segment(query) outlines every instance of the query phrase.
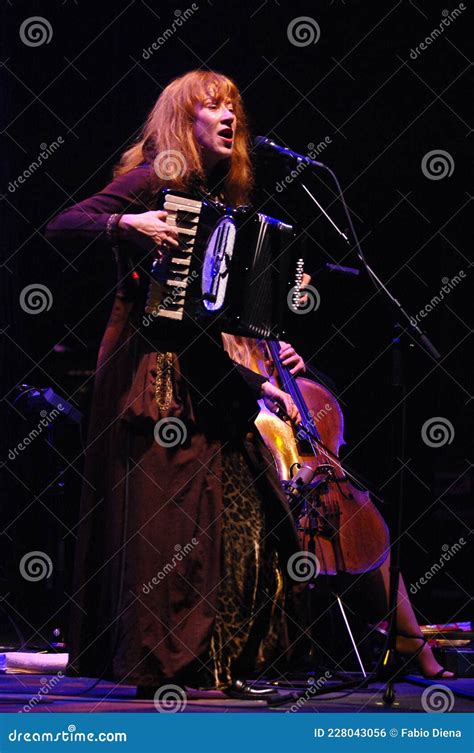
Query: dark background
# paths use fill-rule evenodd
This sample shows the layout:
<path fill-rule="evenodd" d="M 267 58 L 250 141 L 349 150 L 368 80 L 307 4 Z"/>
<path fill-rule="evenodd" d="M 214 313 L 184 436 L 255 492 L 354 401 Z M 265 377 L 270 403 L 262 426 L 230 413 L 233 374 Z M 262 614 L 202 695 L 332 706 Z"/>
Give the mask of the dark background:
<path fill-rule="evenodd" d="M 12 462 L 7 453 L 32 427 L 21 398 L 16 402 L 16 384 L 50 386 L 87 414 L 97 350 L 112 302 L 115 271 L 109 250 L 99 243 L 67 254 L 44 239 L 44 226 L 58 211 L 104 187 L 121 152 L 133 141 L 152 104 L 171 78 L 198 67 L 218 69 L 234 78 L 243 93 L 253 133 L 263 133 L 303 154 L 328 136 L 332 141 L 318 157 L 334 169 L 341 183 L 367 258 L 413 316 L 441 291 L 442 280 L 464 272 L 466 276 L 421 323 L 443 356 L 438 364 L 407 335 L 403 336 L 407 388 L 403 568 L 408 585 L 421 577 L 443 553 L 442 547 L 467 538 L 472 522 L 472 493 L 470 400 L 472 292 L 470 287 L 472 134 L 468 120 L 472 94 L 469 55 L 471 11 L 468 7 L 416 60 L 410 54 L 455 6 L 426 2 L 364 3 L 353 0 L 314 3 L 205 2 L 148 60 L 142 54 L 190 5 L 118 0 L 113 4 L 68 0 L 25 2 L 3 0 L 1 81 L 3 158 L 1 162 L 2 226 L 2 331 L 2 457 L 4 461 L 0 520 L 3 558 L 1 590 L 5 632 L 12 617 L 29 636 L 36 630 L 46 638 L 48 615 L 64 602 L 62 581 L 51 581 L 28 585 L 18 574 L 18 559 L 31 549 L 47 552 L 56 564 L 59 546 L 66 546 L 66 586 L 73 548 L 82 462 L 80 437 L 75 429 L 59 427 L 53 449 L 40 438 Z M 282 192 L 275 188 L 289 170 L 280 162 L 258 169 L 259 198 L 265 212 L 298 222 L 308 242 L 309 262 L 322 303 L 315 312 L 294 318 L 292 342 L 310 363 L 333 378 L 346 416 L 346 456 L 386 499 L 381 511 L 389 518 L 401 464 L 391 443 L 396 398 L 390 387 L 393 326 L 386 304 L 364 277 L 337 277 L 319 272 L 327 260 L 360 268 L 354 252 L 344 247 L 313 208 L 296 180 Z M 467 545 L 413 598 L 421 623 L 470 619 Z M 19 305 L 20 292 L 32 282 L 48 286 L 54 299 L 50 310 L 37 315 L 26 314 Z M 23 43 L 18 32 L 23 21 L 35 15 L 45 17 L 54 31 L 50 42 L 33 48 Z M 307 169 L 301 177 L 344 229 L 348 225 L 330 187 Z M 299 16 L 309 16 L 320 28 L 318 43 L 298 47 L 288 39 L 288 24 Z M 451 175 L 435 181 L 422 173 L 421 160 L 432 149 L 448 152 L 455 167 Z M 421 437 L 422 424 L 435 416 L 451 423 L 454 435 L 450 444 L 430 448 Z M 38 155 L 42 147 L 61 137 L 65 143 L 14 192 L 8 186 Z"/>

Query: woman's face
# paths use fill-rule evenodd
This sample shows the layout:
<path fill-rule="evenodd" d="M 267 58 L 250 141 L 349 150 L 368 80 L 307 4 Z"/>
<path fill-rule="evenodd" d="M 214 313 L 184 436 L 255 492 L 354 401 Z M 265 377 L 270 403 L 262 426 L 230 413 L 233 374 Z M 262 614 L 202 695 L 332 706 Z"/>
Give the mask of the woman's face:
<path fill-rule="evenodd" d="M 203 163 L 206 170 L 212 170 L 218 162 L 231 156 L 234 142 L 236 123 L 236 118 L 231 100 L 220 101 L 210 96 L 201 103 L 196 103 L 195 112 L 194 133 L 201 148 Z"/>

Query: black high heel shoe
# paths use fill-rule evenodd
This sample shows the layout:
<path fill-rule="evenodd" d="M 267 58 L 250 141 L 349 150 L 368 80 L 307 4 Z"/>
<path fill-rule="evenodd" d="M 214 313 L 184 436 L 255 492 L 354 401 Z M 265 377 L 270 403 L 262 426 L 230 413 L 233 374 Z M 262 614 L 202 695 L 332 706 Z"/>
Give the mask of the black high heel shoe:
<path fill-rule="evenodd" d="M 398 631 L 397 636 L 413 640 L 421 641 L 420 646 L 413 652 L 407 652 L 396 650 L 397 662 L 399 665 L 396 669 L 396 675 L 407 674 L 410 670 L 410 666 L 415 664 L 417 658 L 419 657 L 428 641 L 426 637 L 422 635 L 413 635 Z M 433 674 L 426 674 L 418 664 L 417 668 L 421 673 L 422 677 L 429 680 L 441 680 L 452 681 L 457 679 L 457 675 L 449 670 L 442 667 L 439 671 Z"/>

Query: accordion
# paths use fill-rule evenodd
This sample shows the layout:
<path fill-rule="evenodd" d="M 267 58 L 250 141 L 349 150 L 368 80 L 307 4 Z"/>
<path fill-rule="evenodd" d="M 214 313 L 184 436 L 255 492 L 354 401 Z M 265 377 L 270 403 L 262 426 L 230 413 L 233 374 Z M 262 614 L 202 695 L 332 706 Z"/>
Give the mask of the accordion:
<path fill-rule="evenodd" d="M 294 227 L 246 207 L 233 210 L 207 200 L 176 191 L 165 190 L 163 208 L 168 213 L 166 222 L 178 228 L 179 247 L 173 247 L 163 260 L 154 260 L 145 310 L 149 321 L 164 319 L 185 325 L 194 323 L 204 328 L 212 324 L 218 331 L 250 337 L 277 339 L 284 336 L 287 319 L 293 303 L 298 300 L 303 271 L 303 261 L 297 257 Z"/>

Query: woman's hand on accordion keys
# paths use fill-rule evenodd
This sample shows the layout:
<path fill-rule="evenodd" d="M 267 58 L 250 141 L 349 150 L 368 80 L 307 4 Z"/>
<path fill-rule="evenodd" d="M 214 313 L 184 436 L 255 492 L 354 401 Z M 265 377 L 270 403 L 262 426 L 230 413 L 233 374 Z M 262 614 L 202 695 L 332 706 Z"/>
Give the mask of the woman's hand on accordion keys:
<path fill-rule="evenodd" d="M 177 228 L 166 223 L 167 212 L 163 211 L 149 211 L 144 213 L 134 214 L 123 214 L 118 224 L 119 229 L 122 236 L 127 239 L 146 249 L 156 250 L 158 256 L 164 250 L 170 247 L 179 247 L 178 234 Z"/>
<path fill-rule="evenodd" d="M 297 408 L 293 400 L 289 394 L 281 390 L 270 382 L 266 381 L 261 385 L 262 396 L 267 407 L 270 411 L 280 416 L 284 420 L 289 418 L 293 422 L 299 424 L 301 421 L 301 417 Z"/>

